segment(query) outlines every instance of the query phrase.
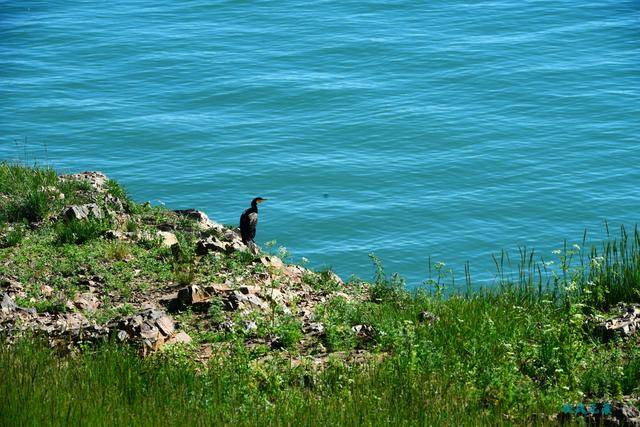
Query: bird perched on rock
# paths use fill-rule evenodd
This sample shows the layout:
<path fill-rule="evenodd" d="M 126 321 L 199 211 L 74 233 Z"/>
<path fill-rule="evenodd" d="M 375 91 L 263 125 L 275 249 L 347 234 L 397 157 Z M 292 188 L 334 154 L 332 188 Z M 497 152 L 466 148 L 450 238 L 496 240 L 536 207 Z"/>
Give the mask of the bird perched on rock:
<path fill-rule="evenodd" d="M 251 207 L 245 210 L 242 214 L 240 218 L 240 228 L 241 232 L 242 240 L 245 245 L 249 245 L 251 243 L 255 244 L 254 240 L 256 233 L 256 228 L 258 221 L 258 210 L 257 205 L 265 201 L 266 199 L 259 197 L 253 199 L 251 203 Z"/>

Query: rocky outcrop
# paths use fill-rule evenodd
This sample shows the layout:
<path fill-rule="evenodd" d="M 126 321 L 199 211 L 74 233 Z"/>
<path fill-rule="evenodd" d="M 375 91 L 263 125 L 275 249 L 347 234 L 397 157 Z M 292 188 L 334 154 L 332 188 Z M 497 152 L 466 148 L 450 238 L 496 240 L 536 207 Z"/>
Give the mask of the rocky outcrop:
<path fill-rule="evenodd" d="M 65 220 L 69 221 L 74 220 L 85 220 L 91 217 L 98 219 L 103 218 L 102 212 L 97 204 L 91 203 L 92 204 L 78 205 L 73 205 L 68 207 L 63 211 L 62 216 Z"/>
<path fill-rule="evenodd" d="M 607 341 L 617 337 L 627 338 L 637 333 L 640 329 L 640 305 L 634 305 L 621 303 L 617 307 L 614 311 L 618 315 L 599 324 L 596 329 L 599 334 Z"/>
<path fill-rule="evenodd" d="M 106 208 L 109 216 L 122 219 L 128 215 L 128 206 L 126 200 L 121 200 L 117 197 L 109 193 L 107 184 L 110 180 L 106 175 L 100 172 L 95 172 L 87 171 L 82 173 L 61 175 L 58 177 L 62 181 L 81 181 L 87 183 L 91 189 L 83 194 L 93 202 L 91 204 L 101 205 Z M 95 215 L 96 211 L 92 209 L 90 212 L 97 218 L 103 217 Z M 83 216 L 84 212 L 78 212 L 79 216 Z M 75 219 L 84 219 L 85 217 Z M 76 216 L 75 213 L 70 215 Z"/>
<path fill-rule="evenodd" d="M 25 278 L 21 285 L 16 277 L 0 278 L 0 333 L 11 339 L 25 331 L 39 332 L 47 337 L 52 345 L 94 342 L 114 336 L 139 347 L 144 355 L 157 350 L 168 343 L 188 343 L 192 340 L 173 320 L 172 313 L 187 312 L 185 326 L 200 331 L 227 331 L 244 339 L 247 346 L 267 346 L 273 349 L 293 348 L 304 354 L 325 353 L 326 327 L 316 316 L 317 307 L 336 297 L 351 301 L 359 298 L 357 290 L 345 291 L 342 280 L 332 272 L 318 274 L 299 266 L 286 264 L 278 257 L 261 253 L 256 244 L 244 245 L 238 229 L 213 222 L 204 212 L 193 209 L 171 211 L 150 209 L 147 203 L 131 213 L 126 198 L 117 199 L 125 194 L 101 172 L 85 172 L 60 176 L 60 181 L 79 181 L 83 185 L 61 186 L 76 193 L 56 196 L 59 200 L 83 200 L 77 204 L 56 204 L 57 215 L 47 219 L 55 221 L 84 221 L 92 218 L 105 220 L 112 229 L 100 234 L 101 238 L 121 241 L 104 244 L 104 258 L 87 265 L 74 265 L 68 275 L 51 280 Z M 373 339 L 377 333 L 370 325 L 357 325 L 345 331 L 363 342 Z M 144 250 L 153 254 L 155 270 L 146 270 L 146 264 L 135 265 Z M 166 268 L 159 273 L 155 261 Z M 21 303 L 38 309 L 21 307 Z M 126 275 L 115 277 L 122 270 Z M 12 271 L 15 276 L 23 274 Z"/>
<path fill-rule="evenodd" d="M 194 209 L 186 209 L 184 210 L 174 210 L 175 213 L 193 220 L 197 223 L 202 230 L 215 230 L 221 232 L 225 230 L 224 226 L 214 221 L 210 220 L 208 216 L 204 212 Z"/>
<path fill-rule="evenodd" d="M 88 183 L 95 192 L 102 193 L 106 192 L 106 184 L 109 180 L 107 176 L 101 172 L 93 171 L 86 171 L 81 173 L 60 175 L 59 179 L 63 181 L 84 181 Z"/>
<path fill-rule="evenodd" d="M 117 338 L 121 341 L 129 341 L 138 344 L 142 351 L 143 355 L 160 349 L 167 343 L 184 342 L 182 343 L 190 342 L 190 337 L 183 331 L 176 333 L 175 325 L 173 319 L 163 311 L 150 308 L 134 315 L 123 318 L 110 324 L 110 330 L 115 332 Z"/>
<path fill-rule="evenodd" d="M 266 341 L 253 337 L 251 332 L 257 328 L 253 319 L 257 316 L 269 319 L 276 314 L 294 317 L 299 323 L 304 337 L 302 342 L 317 343 L 323 339 L 325 332 L 325 326 L 315 318 L 316 307 L 335 297 L 343 298 L 348 301 L 353 301 L 358 297 L 342 292 L 327 292 L 314 289 L 303 280 L 304 276 L 315 274 L 301 267 L 284 264 L 279 258 L 272 256 L 263 256 L 255 261 L 266 268 L 267 272 L 255 281 L 248 283 L 235 283 L 231 280 L 224 283 L 205 286 L 199 285 L 189 285 L 162 297 L 159 302 L 171 312 L 189 311 L 193 313 L 200 313 L 204 316 L 215 304 L 224 314 L 210 327 L 223 331 L 242 330 L 247 338 L 247 346 L 262 344 L 268 345 L 273 349 L 279 349 L 284 345 L 278 336 Z M 377 334 L 370 325 L 355 325 L 352 330 L 355 338 L 363 342 L 371 341 Z M 238 318 L 244 319 L 241 324 L 237 324 Z"/>
<path fill-rule="evenodd" d="M 255 255 L 259 252 L 259 249 L 256 250 L 253 246 L 247 247 L 242 241 L 240 236 L 234 231 L 226 228 L 225 231 L 211 235 L 206 235 L 198 240 L 196 244 L 196 251 L 198 255 L 204 255 L 210 252 L 216 252 L 230 254 L 236 251 L 248 250 Z"/>
<path fill-rule="evenodd" d="M 7 292 L 0 295 L 0 333 L 5 333 L 9 338 L 14 337 L 25 331 L 40 332 L 45 334 L 52 346 L 67 345 L 101 341 L 115 335 L 119 341 L 127 341 L 138 347 L 143 355 L 158 350 L 167 344 L 182 343 L 189 343 L 192 339 L 183 331 L 177 331 L 172 317 L 160 309 L 148 308 L 135 314 L 116 319 L 105 325 L 101 325 L 89 320 L 80 312 L 62 312 L 52 313 L 48 312 L 38 313 L 34 308 L 23 308 L 17 305 Z M 97 303 L 95 296 L 85 294 L 75 299 L 69 306 L 90 312 L 95 309 Z"/>

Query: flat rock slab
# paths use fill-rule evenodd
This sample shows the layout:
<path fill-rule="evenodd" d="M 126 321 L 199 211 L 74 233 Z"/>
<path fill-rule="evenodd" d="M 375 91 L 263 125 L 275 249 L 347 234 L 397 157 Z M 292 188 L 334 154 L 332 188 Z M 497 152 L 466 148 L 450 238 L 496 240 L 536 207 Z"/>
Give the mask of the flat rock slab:
<path fill-rule="evenodd" d="M 157 235 L 162 241 L 162 245 L 166 247 L 171 247 L 175 245 L 179 244 L 178 240 L 175 234 L 167 231 L 159 231 L 158 230 Z"/>

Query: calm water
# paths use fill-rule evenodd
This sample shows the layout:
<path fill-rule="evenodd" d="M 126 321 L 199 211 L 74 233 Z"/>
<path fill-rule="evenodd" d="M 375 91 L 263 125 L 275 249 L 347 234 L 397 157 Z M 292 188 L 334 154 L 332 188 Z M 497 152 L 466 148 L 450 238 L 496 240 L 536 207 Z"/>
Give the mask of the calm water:
<path fill-rule="evenodd" d="M 163 203 L 172 208 L 199 207 L 220 222 L 233 223 L 255 195 L 272 199 L 263 205 L 257 239 L 262 243 L 275 239 L 298 257 L 305 256 L 313 266 L 331 265 L 343 276 L 355 273 L 369 279 L 373 271 L 366 253 L 374 252 L 382 258 L 388 270 L 401 272 L 412 285 L 425 280 L 428 256 L 460 269 L 469 259 L 473 276 L 492 279 L 491 253 L 523 245 L 534 246 L 546 257 L 566 239 L 579 242 L 585 227 L 600 239 L 605 217 L 612 224 L 635 224 L 640 213 L 640 5 L 639 1 L 476 1 L 344 1 L 200 1 L 108 2 L 0 2 L 0 159 L 36 160 L 67 171 L 98 169 L 123 182 L 136 200 Z"/>

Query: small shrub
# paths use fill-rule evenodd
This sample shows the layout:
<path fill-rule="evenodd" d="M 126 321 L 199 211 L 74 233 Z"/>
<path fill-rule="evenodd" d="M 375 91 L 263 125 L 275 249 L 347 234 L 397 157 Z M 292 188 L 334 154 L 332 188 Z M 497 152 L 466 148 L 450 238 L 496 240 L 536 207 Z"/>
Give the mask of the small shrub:
<path fill-rule="evenodd" d="M 207 312 L 208 316 L 213 323 L 217 324 L 221 323 L 225 320 L 224 309 L 224 304 L 222 300 L 219 296 L 214 296 L 211 300 L 211 304 Z"/>
<path fill-rule="evenodd" d="M 303 335 L 300 322 L 295 319 L 291 317 L 287 317 L 275 326 L 274 330 L 274 334 L 279 337 L 282 344 L 285 348 L 292 348 L 302 339 Z"/>
<path fill-rule="evenodd" d="M 354 335 L 351 329 L 351 326 L 346 324 L 327 324 L 324 337 L 324 343 L 330 352 L 348 350 L 355 348 L 357 343 Z"/>
<path fill-rule="evenodd" d="M 186 286 L 190 285 L 193 281 L 195 277 L 195 266 L 192 264 L 174 264 L 173 275 L 174 281 L 181 286 Z"/>
<path fill-rule="evenodd" d="M 3 233 L 0 233 L 0 248 L 7 248 L 17 246 L 23 240 L 24 236 L 24 229 L 20 226 L 16 226 L 10 229 L 9 229 Z"/>
<path fill-rule="evenodd" d="M 255 259 L 255 258 L 250 252 L 246 251 L 237 251 L 229 255 L 226 259 L 226 266 L 229 270 L 240 273 L 244 271 Z"/>
<path fill-rule="evenodd" d="M 121 261 L 127 259 L 131 254 L 130 248 L 126 243 L 122 242 L 116 242 L 107 248 L 107 256 L 111 259 Z"/>
<path fill-rule="evenodd" d="M 333 273 L 330 269 L 326 269 L 316 273 L 309 271 L 310 270 L 305 271 L 302 278 L 303 282 L 311 286 L 314 290 L 318 291 L 322 291 L 326 293 L 335 292 L 340 291 L 343 287 L 339 282 L 334 279 Z"/>
<path fill-rule="evenodd" d="M 55 227 L 56 241 L 60 244 L 81 244 L 100 237 L 109 229 L 110 225 L 108 221 L 89 218 L 91 219 L 79 220 L 72 220 L 64 222 L 58 222 Z"/>
<path fill-rule="evenodd" d="M 137 222 L 131 219 L 128 219 L 125 225 L 125 230 L 128 232 L 132 232 L 134 233 L 138 231 L 139 230 L 139 226 Z"/>

